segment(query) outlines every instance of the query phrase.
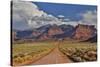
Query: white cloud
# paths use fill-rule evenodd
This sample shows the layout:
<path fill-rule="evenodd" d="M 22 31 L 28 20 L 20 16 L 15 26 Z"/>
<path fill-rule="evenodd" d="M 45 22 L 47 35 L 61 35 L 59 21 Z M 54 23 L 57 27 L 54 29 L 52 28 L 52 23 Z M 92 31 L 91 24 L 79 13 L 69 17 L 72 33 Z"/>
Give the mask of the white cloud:
<path fill-rule="evenodd" d="M 93 25 L 95 25 L 96 28 L 97 26 L 97 11 L 96 10 L 92 11 L 88 11 L 84 13 L 83 13 L 79 15 L 83 18 L 78 21 L 73 21 L 67 18 L 65 19 L 62 19 L 66 21 L 61 23 L 63 24 L 67 24 L 75 26 L 78 24 Z"/>
<path fill-rule="evenodd" d="M 29 20 L 29 25 L 34 28 L 36 28 L 44 25 L 51 24 L 51 25 L 55 24 L 59 25 L 63 23 L 57 18 L 51 15 L 46 15 L 48 16 L 35 17 L 32 18 L 34 19 Z"/>
<path fill-rule="evenodd" d="M 97 11 L 95 10 L 93 11 L 88 11 L 85 13 L 81 14 L 82 18 L 83 19 L 79 21 L 79 23 L 84 24 L 91 25 L 95 25 L 96 28 L 97 26 Z"/>
<path fill-rule="evenodd" d="M 66 21 L 70 21 L 70 19 L 66 18 L 62 20 Z"/>
<path fill-rule="evenodd" d="M 78 22 L 76 21 L 65 21 L 67 22 L 62 22 L 62 24 L 70 25 L 74 26 L 78 25 Z"/>
<path fill-rule="evenodd" d="M 22 23 L 26 23 L 30 28 L 35 28 L 48 24 L 59 24 L 57 25 L 61 24 L 61 21 L 57 18 L 54 16 L 50 14 L 48 14 L 45 12 L 41 10 L 39 10 L 38 6 L 31 2 L 26 2 L 28 1 L 24 2 L 26 1 L 14 1 L 13 4 L 13 15 L 12 13 L 13 17 L 13 23 L 20 23 L 18 22 Z M 14 25 L 16 27 L 19 25 Z"/>
<path fill-rule="evenodd" d="M 64 18 L 66 16 L 62 15 L 58 15 L 59 18 Z"/>
<path fill-rule="evenodd" d="M 33 16 L 42 16 L 42 15 L 45 15 L 46 16 L 47 14 L 44 12 L 38 9 L 38 7 L 34 4 L 32 2 L 27 2 L 27 1 L 17 1 L 17 0 L 16 1 L 13 1 L 13 14 L 12 14 L 13 16 L 12 17 L 13 17 L 13 23 L 17 23 L 17 22 L 19 23 L 20 21 L 21 23 L 26 23 L 28 25 L 28 22 Z M 16 27 L 16 25 L 14 25 Z M 22 20 L 24 20 L 22 21 Z M 17 26 L 18 26 L 18 25 Z"/>
<path fill-rule="evenodd" d="M 52 24 L 50 25 L 55 24 L 59 25 L 64 24 L 69 24 L 75 26 L 80 23 L 85 24 L 91 24 L 96 25 L 97 23 L 97 11 L 89 11 L 83 14 L 81 14 L 82 18 L 82 20 L 78 21 L 72 21 L 69 19 L 68 18 L 62 20 L 65 20 L 67 21 L 65 22 L 61 20 L 63 19 L 59 19 L 56 17 L 50 14 L 48 14 L 45 12 L 41 10 L 39 10 L 38 6 L 31 2 L 23 1 L 14 1 L 13 4 L 13 22 L 14 24 L 18 23 L 20 23 L 16 25 L 12 25 L 16 28 L 17 27 L 22 29 L 22 27 L 24 28 L 26 27 L 24 26 L 29 26 L 25 28 L 36 28 L 47 24 Z M 57 15 L 60 17 L 65 17 L 62 15 Z M 22 24 L 23 26 L 21 27 L 21 26 Z M 21 25 L 19 24 L 22 23 Z M 18 27 L 19 25 L 20 27 Z"/>

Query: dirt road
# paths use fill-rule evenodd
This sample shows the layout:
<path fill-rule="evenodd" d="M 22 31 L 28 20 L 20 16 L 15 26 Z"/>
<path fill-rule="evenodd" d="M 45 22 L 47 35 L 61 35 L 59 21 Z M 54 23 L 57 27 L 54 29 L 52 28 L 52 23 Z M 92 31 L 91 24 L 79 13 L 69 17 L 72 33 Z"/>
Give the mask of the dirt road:
<path fill-rule="evenodd" d="M 31 64 L 33 64 L 33 65 L 46 64 L 53 64 L 66 63 L 70 63 L 71 61 L 67 58 L 69 57 L 67 57 L 60 52 L 58 48 L 58 44 L 56 44 L 56 46 L 54 50 L 49 54 L 37 61 Z"/>

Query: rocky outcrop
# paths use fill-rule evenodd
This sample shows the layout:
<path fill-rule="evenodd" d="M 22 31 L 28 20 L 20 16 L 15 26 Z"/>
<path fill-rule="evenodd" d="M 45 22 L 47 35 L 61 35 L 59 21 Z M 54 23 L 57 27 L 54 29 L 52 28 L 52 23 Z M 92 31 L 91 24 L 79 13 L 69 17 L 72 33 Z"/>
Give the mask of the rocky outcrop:
<path fill-rule="evenodd" d="M 54 24 L 54 25 L 48 27 L 50 28 L 45 28 L 46 30 L 47 31 L 43 32 L 39 38 L 39 40 L 54 39 L 54 37 L 52 36 L 62 34 L 64 33 L 60 27 Z"/>
<path fill-rule="evenodd" d="M 72 38 L 82 40 L 86 40 L 93 36 L 96 32 L 95 27 L 92 25 L 86 25 L 78 24 L 76 27 L 76 29 L 74 33 L 74 37 Z"/>
<path fill-rule="evenodd" d="M 96 35 L 84 41 L 85 42 L 89 42 L 94 43 L 92 42 L 97 42 L 97 33 Z"/>
<path fill-rule="evenodd" d="M 56 25 L 54 24 L 48 31 L 48 36 L 58 35 L 59 34 L 63 34 L 64 33 L 61 28 L 60 28 Z"/>
<path fill-rule="evenodd" d="M 34 31 L 32 32 L 32 36 L 36 37 L 40 35 L 42 33 Z"/>
<path fill-rule="evenodd" d="M 53 25 L 48 25 L 50 24 L 43 26 L 33 30 L 20 31 L 14 32 L 12 33 L 13 39 L 17 39 L 15 38 L 22 39 L 28 39 L 37 40 L 41 40 L 56 39 L 67 39 L 65 38 L 70 39 L 80 40 L 84 41 L 89 39 L 90 41 L 90 37 L 94 42 L 96 39 L 95 34 L 96 36 L 97 32 L 94 26 L 92 25 L 87 25 L 79 24 L 75 27 L 70 25 L 66 25 L 64 24 L 59 26 L 55 24 Z"/>
<path fill-rule="evenodd" d="M 45 32 L 43 35 L 39 37 L 39 40 L 46 40 L 50 39 L 50 38 Z"/>

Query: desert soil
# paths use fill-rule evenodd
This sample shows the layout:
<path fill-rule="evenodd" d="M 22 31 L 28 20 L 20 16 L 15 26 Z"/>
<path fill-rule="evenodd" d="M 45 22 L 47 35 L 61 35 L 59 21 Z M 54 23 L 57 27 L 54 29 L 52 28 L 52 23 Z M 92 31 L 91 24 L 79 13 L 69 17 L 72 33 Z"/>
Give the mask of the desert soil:
<path fill-rule="evenodd" d="M 56 45 L 55 49 L 50 53 L 37 61 L 31 64 L 34 65 L 47 64 L 57 64 L 64 63 L 68 63 L 72 62 L 70 59 L 61 52 L 60 52 L 58 47 L 59 43 L 54 44 Z"/>

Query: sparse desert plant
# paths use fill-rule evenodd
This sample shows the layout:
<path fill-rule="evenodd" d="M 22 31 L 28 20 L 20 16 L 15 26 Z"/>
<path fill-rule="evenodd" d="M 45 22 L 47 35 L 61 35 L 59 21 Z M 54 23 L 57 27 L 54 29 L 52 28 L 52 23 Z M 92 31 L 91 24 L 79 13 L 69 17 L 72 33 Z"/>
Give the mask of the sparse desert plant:
<path fill-rule="evenodd" d="M 14 59 L 13 58 L 13 62 L 17 64 L 22 63 L 23 62 L 23 58 L 19 57 L 18 57 Z"/>
<path fill-rule="evenodd" d="M 79 62 L 92 61 L 96 61 L 97 59 L 97 50 L 96 43 L 91 43 L 79 42 L 77 43 L 78 42 L 74 43 L 67 42 L 69 43 L 65 42 L 61 45 L 60 45 L 59 49 L 61 49 L 59 50 L 71 59 L 71 60 L 75 62 Z"/>
<path fill-rule="evenodd" d="M 54 47 L 55 46 L 51 43 L 45 42 L 35 42 L 37 43 L 32 44 L 34 43 L 31 43 L 27 44 L 29 43 L 25 44 L 27 43 L 21 44 L 13 44 L 13 56 L 12 54 L 13 58 L 12 56 L 13 61 L 13 65 L 16 65 L 29 64 L 25 62 L 32 61 L 34 61 L 41 57 L 42 57 L 49 53 Z"/>

